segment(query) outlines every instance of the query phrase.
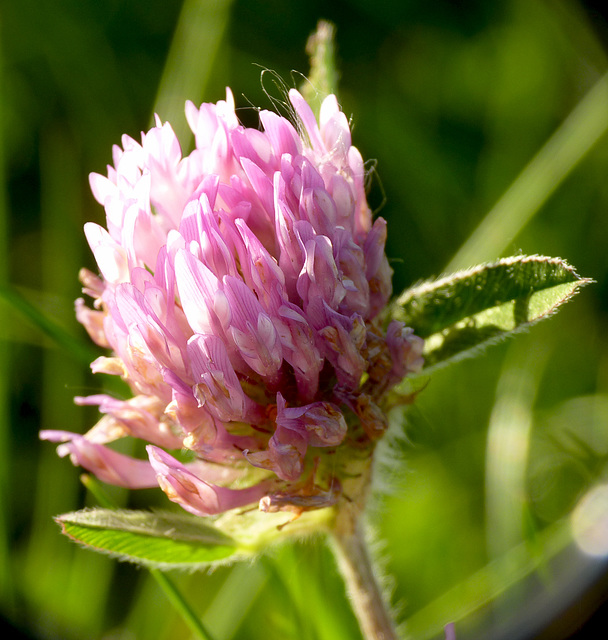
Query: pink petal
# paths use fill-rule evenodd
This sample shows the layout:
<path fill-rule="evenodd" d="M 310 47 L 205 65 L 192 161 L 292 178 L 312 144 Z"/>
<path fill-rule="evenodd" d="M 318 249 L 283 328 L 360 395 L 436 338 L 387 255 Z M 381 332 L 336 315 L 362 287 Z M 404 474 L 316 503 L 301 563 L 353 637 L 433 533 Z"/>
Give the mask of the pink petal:
<path fill-rule="evenodd" d="M 110 235 L 105 229 L 94 223 L 85 223 L 84 229 L 88 242 L 94 255 L 100 270 L 106 280 L 111 283 L 116 283 L 128 281 L 129 277 L 127 257 L 127 253 Z"/>
<path fill-rule="evenodd" d="M 82 466 L 104 482 L 118 486 L 133 489 L 156 487 L 156 481 L 154 472 L 148 461 L 138 460 L 112 450 L 100 444 L 94 443 L 81 435 L 64 431 L 41 431 L 40 439 L 63 443 L 58 448 L 58 452 L 61 457 L 69 455 L 74 465 Z"/>
<path fill-rule="evenodd" d="M 171 500 L 175 502 L 194 515 L 203 516 L 214 515 L 257 502 L 265 493 L 268 485 L 260 484 L 244 489 L 233 489 L 221 487 L 210 483 L 199 477 L 170 455 L 159 448 L 149 445 L 147 449 L 151 464 L 155 471 L 159 485 Z"/>

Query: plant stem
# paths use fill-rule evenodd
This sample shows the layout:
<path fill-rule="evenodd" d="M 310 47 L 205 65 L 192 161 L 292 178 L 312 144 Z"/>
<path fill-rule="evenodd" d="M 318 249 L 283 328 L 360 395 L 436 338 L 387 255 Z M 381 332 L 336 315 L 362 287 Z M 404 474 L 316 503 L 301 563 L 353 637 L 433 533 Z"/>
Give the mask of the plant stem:
<path fill-rule="evenodd" d="M 359 520 L 350 521 L 348 527 L 341 526 L 333 530 L 334 551 L 350 597 L 355 615 L 358 619 L 363 636 L 367 640 L 398 640 L 398 635 L 376 577 L 368 547 L 365 541 Z"/>
<path fill-rule="evenodd" d="M 213 640 L 212 637 L 205 627 L 197 614 L 193 610 L 183 597 L 177 588 L 167 575 L 161 571 L 156 569 L 150 569 L 151 574 L 164 591 L 167 597 L 172 603 L 195 636 L 201 640 Z"/>

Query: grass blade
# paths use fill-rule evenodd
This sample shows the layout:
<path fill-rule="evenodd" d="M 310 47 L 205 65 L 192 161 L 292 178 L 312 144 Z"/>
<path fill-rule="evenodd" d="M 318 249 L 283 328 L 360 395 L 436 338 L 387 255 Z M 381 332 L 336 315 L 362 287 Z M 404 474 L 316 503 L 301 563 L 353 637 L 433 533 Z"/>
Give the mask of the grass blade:
<path fill-rule="evenodd" d="M 473 264 L 494 259 L 504 251 L 565 178 L 606 132 L 608 128 L 608 74 L 605 74 L 594 86 L 524 169 L 452 259 L 446 268 L 446 273 L 468 267 Z"/>
<path fill-rule="evenodd" d="M 187 142 L 193 137 L 184 117 L 184 106 L 187 98 L 195 102 L 203 98 L 228 22 L 232 0 L 185 0 L 182 9 L 167 58 L 155 101 L 154 110 L 163 120 L 171 122 L 173 128 L 184 149 L 188 146 Z"/>

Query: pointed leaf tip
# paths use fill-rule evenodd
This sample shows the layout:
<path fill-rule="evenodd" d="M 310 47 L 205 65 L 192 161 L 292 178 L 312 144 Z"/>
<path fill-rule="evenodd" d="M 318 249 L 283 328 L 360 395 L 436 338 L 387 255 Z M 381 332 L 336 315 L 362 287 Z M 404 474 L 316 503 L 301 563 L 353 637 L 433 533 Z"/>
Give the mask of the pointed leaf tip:
<path fill-rule="evenodd" d="M 523 330 L 554 313 L 584 286 L 592 281 L 577 274 L 574 268 L 562 259 L 543 256 L 514 256 L 454 273 L 433 281 L 424 282 L 405 291 L 397 300 L 393 308 L 393 318 L 403 321 L 425 340 L 425 371 L 475 354 L 492 344 Z"/>

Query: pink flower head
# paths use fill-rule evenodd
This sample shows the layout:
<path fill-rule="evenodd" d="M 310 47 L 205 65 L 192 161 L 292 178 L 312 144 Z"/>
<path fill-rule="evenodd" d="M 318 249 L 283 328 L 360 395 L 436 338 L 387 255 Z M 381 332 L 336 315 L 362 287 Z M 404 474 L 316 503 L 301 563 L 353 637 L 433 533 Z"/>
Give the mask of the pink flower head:
<path fill-rule="evenodd" d="M 86 224 L 86 235 L 101 276 L 82 270 L 83 292 L 94 299 L 93 309 L 77 300 L 76 315 L 97 345 L 114 352 L 93 362 L 93 371 L 122 376 L 135 395 L 125 401 L 102 395 L 78 399 L 78 403 L 97 405 L 104 417 L 86 436 L 47 430 L 40 437 L 60 443 L 59 451 L 107 482 L 135 488 L 159 485 L 169 498 L 195 515 L 209 515 L 259 502 L 263 511 L 317 508 L 338 502 L 349 455 L 335 456 L 338 450 L 369 453 L 386 428 L 382 405 L 386 392 L 405 376 L 421 367 L 422 342 L 400 323 L 392 322 L 385 331 L 382 314 L 391 294 L 391 271 L 385 254 L 386 224 L 380 217 L 374 221 L 365 196 L 363 159 L 352 143 L 348 121 L 333 95 L 324 100 L 318 119 L 298 91 L 289 91 L 294 121 L 261 110 L 261 130 L 243 127 L 236 117 L 234 99 L 228 89 L 226 99 L 215 104 L 186 105 L 187 120 L 195 136 L 196 148 L 185 158 L 171 126 L 160 121 L 138 141 L 124 135 L 105 176 L 91 174 L 91 189 L 106 213 L 106 225 Z M 110 442 L 128 436 L 148 442 L 148 459 L 131 459 L 110 449 Z M 230 487 L 230 478 L 239 480 L 239 489 Z M 188 464 L 178 459 L 187 449 Z M 227 471 L 218 485 L 218 469 Z"/>

